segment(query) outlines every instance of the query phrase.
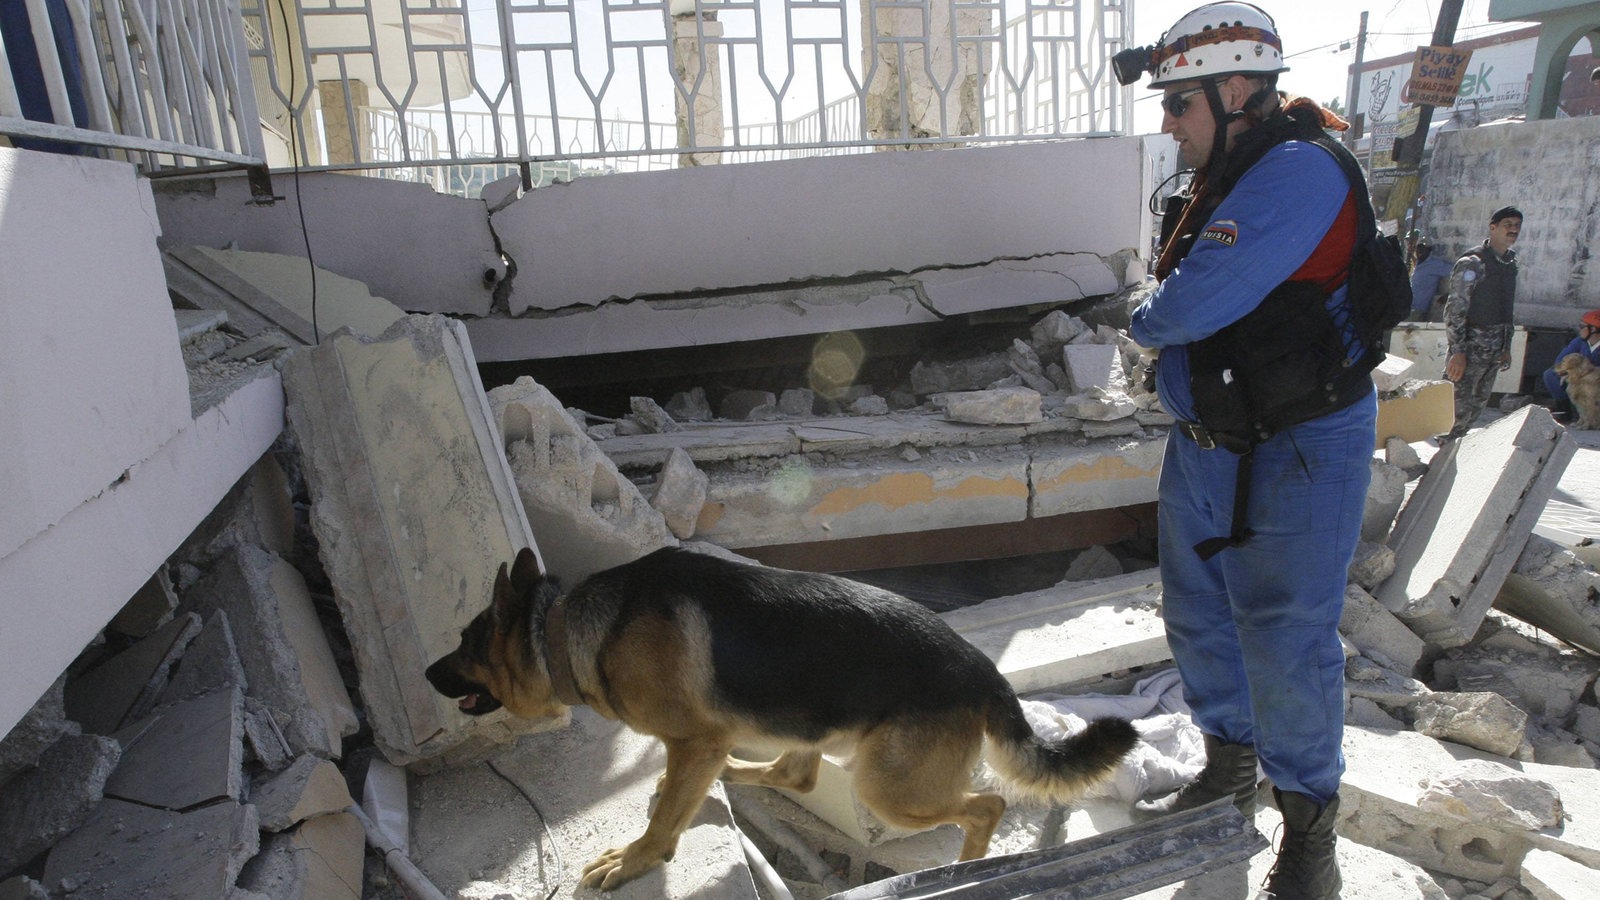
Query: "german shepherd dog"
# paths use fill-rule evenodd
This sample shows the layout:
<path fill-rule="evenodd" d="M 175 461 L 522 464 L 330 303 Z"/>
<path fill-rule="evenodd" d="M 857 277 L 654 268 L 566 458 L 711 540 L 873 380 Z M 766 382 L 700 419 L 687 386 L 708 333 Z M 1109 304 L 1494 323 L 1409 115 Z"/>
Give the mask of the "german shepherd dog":
<path fill-rule="evenodd" d="M 853 777 L 858 796 L 884 821 L 913 829 L 954 822 L 965 831 L 960 860 L 983 857 L 1007 802 L 998 794 L 970 792 L 972 773 L 987 735 L 990 765 L 1022 796 L 1064 803 L 1110 773 L 1139 738 L 1125 719 L 1105 718 L 1061 742 L 1044 742 L 1030 729 L 1016 694 L 991 661 L 934 614 L 902 596 L 841 577 L 754 566 L 670 547 L 590 577 L 564 596 L 554 580 L 539 573 L 534 553 L 525 549 L 496 575 L 491 605 L 464 628 L 459 646 L 426 669 L 428 682 L 472 716 L 503 708 L 520 717 L 551 717 L 578 703 L 664 742 L 668 765 L 657 786 L 659 800 L 643 835 L 625 847 L 608 850 L 582 870 L 582 885 L 612 889 L 668 859 L 714 779 L 806 791 L 815 787 L 821 753 L 854 750 Z M 729 756 L 735 745 L 783 749 L 776 761 L 758 764 Z"/>

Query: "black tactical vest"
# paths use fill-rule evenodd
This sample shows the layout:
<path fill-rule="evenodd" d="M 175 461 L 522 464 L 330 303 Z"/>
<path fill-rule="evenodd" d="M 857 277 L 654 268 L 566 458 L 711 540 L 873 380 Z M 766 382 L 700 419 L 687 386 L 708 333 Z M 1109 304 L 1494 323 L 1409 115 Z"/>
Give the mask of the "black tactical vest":
<path fill-rule="evenodd" d="M 1484 327 L 1512 324 L 1512 319 L 1517 267 L 1514 258 L 1506 261 L 1498 259 L 1492 249 L 1485 245 L 1474 249 L 1465 254 L 1478 257 L 1483 263 L 1484 279 L 1472 292 L 1466 322 L 1469 327 Z"/>

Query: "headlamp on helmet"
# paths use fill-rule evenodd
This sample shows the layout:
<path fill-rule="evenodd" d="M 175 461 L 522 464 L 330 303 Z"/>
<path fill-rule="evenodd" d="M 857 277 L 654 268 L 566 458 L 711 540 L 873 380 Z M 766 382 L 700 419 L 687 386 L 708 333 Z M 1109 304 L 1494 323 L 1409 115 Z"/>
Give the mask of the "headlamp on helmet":
<path fill-rule="evenodd" d="M 1120 84 L 1132 84 L 1147 72 L 1152 76 L 1150 87 L 1159 90 L 1172 83 L 1233 75 L 1273 75 L 1288 69 L 1283 63 L 1282 45 L 1272 17 L 1253 4 L 1228 0 L 1198 7 L 1179 19 L 1155 45 L 1125 49 L 1112 57 L 1113 70 Z"/>

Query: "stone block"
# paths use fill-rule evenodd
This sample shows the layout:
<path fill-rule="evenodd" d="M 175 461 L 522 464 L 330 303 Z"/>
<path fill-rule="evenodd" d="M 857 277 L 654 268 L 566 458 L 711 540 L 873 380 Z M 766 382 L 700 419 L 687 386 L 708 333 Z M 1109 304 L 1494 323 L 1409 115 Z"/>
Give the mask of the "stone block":
<path fill-rule="evenodd" d="M 1523 858 L 1520 885 L 1536 900 L 1584 900 L 1600 896 L 1600 869 L 1578 862 L 1558 853 L 1541 849 L 1533 849 Z"/>
<path fill-rule="evenodd" d="M 1387 544 L 1395 550 L 1395 569 L 1373 595 L 1427 641 L 1445 647 L 1460 646 L 1472 637 L 1492 604 L 1576 448 L 1572 440 L 1542 407 L 1528 406 L 1453 443 L 1437 455 L 1401 513 Z"/>
<path fill-rule="evenodd" d="M 102 799 L 103 790 L 122 753 L 116 741 L 99 735 L 66 735 L 40 755 L 37 765 L 0 786 L 0 873 L 8 872 L 27 862 L 84 823 Z"/>
<path fill-rule="evenodd" d="M 984 425 L 1019 425 L 1042 421 L 1041 394 L 1033 388 L 1017 387 L 989 390 L 951 393 L 942 396 L 946 417 L 955 422 Z"/>
<path fill-rule="evenodd" d="M 336 813 L 307 819 L 289 830 L 263 835 L 258 853 L 246 863 L 239 877 L 239 886 L 277 900 L 361 900 L 365 835 L 361 824 L 354 814 Z"/>
<path fill-rule="evenodd" d="M 567 584 L 576 584 L 592 573 L 631 561 L 676 542 L 665 519 L 585 433 L 580 430 L 553 394 L 529 377 L 521 377 L 512 384 L 495 388 L 487 394 L 493 417 L 504 442 L 513 480 L 546 569 Z M 474 611 L 487 603 L 488 589 L 469 605 Z M 677 433 L 653 436 L 671 440 Z"/>
<path fill-rule="evenodd" d="M 1454 420 L 1454 385 L 1446 381 L 1410 382 L 1400 392 L 1380 398 L 1376 423 L 1377 447 L 1383 447 L 1389 438 L 1399 438 L 1407 442 L 1422 441 L 1450 430 Z"/>
<path fill-rule="evenodd" d="M 650 499 L 651 505 L 660 512 L 675 537 L 685 540 L 693 537 L 695 526 L 705 502 L 709 485 L 709 477 L 699 470 L 686 452 L 680 448 L 673 448 L 657 477 L 656 488 Z"/>
<path fill-rule="evenodd" d="M 1364 507 L 1360 537 L 1362 541 L 1381 543 L 1387 538 L 1396 516 L 1405 498 L 1405 488 L 1408 478 L 1405 470 L 1392 464 L 1374 459 L 1370 463 L 1371 479 Z"/>
<path fill-rule="evenodd" d="M 309 755 L 299 757 L 286 769 L 264 780 L 253 789 L 250 799 L 257 807 L 261 830 L 273 832 L 285 831 L 306 820 L 342 811 L 353 802 L 348 787 L 340 770 L 330 761 Z"/>
<path fill-rule="evenodd" d="M 1494 602 L 1496 608 L 1544 630 L 1556 637 L 1600 655 L 1600 573 L 1565 546 L 1535 533 L 1529 539 Z"/>
<path fill-rule="evenodd" d="M 297 549 L 294 536 L 296 518 L 288 476 L 274 454 L 268 453 L 260 457 L 205 517 L 174 555 L 175 559 L 203 568 L 233 545 L 250 544 L 262 547 L 285 558 L 292 558 Z"/>
<path fill-rule="evenodd" d="M 187 592 L 184 606 L 209 615 L 225 612 L 248 684 L 248 695 L 272 711 L 293 751 L 334 758 L 341 752 L 342 740 L 358 728 L 355 711 L 301 574 L 287 562 L 255 546 L 241 545 L 218 558 L 205 578 Z"/>
<path fill-rule="evenodd" d="M 244 691 L 248 686 L 248 682 L 225 610 L 216 609 L 185 650 L 176 672 L 156 700 L 158 708 L 235 686 Z"/>
<path fill-rule="evenodd" d="M 496 570 L 533 541 L 461 323 L 435 316 L 407 316 L 377 340 L 363 341 L 345 332 L 292 356 L 282 367 L 290 422 L 304 452 L 305 471 L 312 498 L 311 520 L 352 647 L 367 712 L 377 746 L 397 765 L 441 752 L 480 730 L 496 730 L 510 739 L 504 719 L 467 718 L 426 683 L 423 670 L 457 644 L 460 630 L 489 598 Z M 240 616 L 229 615 L 237 631 Z"/>
<path fill-rule="evenodd" d="M 56 844 L 47 856 L 42 883 L 55 893 L 72 884 L 72 897 L 99 898 L 163 897 L 167 900 L 213 900 L 230 896 L 242 867 L 258 851 L 260 834 L 253 805 L 228 801 L 180 813 L 107 798 L 95 810 L 86 823 Z"/>
<path fill-rule="evenodd" d="M 768 407 L 776 407 L 777 398 L 772 392 L 756 390 L 734 390 L 724 395 L 719 406 L 719 414 L 721 418 L 737 421 L 749 420 L 757 410 Z"/>
<path fill-rule="evenodd" d="M 0 738 L 0 787 L 16 774 L 34 766 L 42 754 L 64 736 L 79 732 L 79 726 L 66 718 L 64 700 L 65 674 L 42 695 L 16 725 Z"/>
<path fill-rule="evenodd" d="M 140 641 L 69 682 L 66 688 L 65 698 L 67 715 L 82 725 L 86 732 L 109 735 L 120 728 L 134 716 L 137 708 L 152 701 L 166 686 L 169 671 L 201 628 L 201 617 L 192 613 L 178 617 Z"/>
<path fill-rule="evenodd" d="M 1116 346 L 1105 344 L 1080 343 L 1065 345 L 1062 350 L 1063 364 L 1069 379 L 1069 391 L 1074 394 L 1083 393 L 1095 387 L 1126 392 L 1127 384 L 1122 368 L 1120 352 Z"/>
<path fill-rule="evenodd" d="M 237 686 L 177 704 L 146 720 L 132 724 L 113 736 L 125 747 L 120 763 L 104 787 L 107 796 L 154 807 L 181 810 L 225 799 L 237 801 L 244 800 L 243 694 Z"/>
<path fill-rule="evenodd" d="M 1376 389 L 1381 393 L 1391 393 L 1400 389 L 1413 365 L 1413 360 L 1386 354 L 1382 362 L 1370 373 Z"/>
<path fill-rule="evenodd" d="M 1339 629 L 1362 653 L 1387 660 L 1402 674 L 1414 675 L 1425 650 L 1425 643 L 1398 618 L 1358 585 L 1347 585 Z"/>

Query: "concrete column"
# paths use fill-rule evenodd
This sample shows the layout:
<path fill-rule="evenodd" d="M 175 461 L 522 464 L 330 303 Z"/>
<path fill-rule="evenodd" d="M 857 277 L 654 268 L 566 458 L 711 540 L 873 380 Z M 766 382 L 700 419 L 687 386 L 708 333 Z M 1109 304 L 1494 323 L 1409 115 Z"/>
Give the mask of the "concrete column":
<path fill-rule="evenodd" d="M 724 134 L 720 55 L 717 43 L 702 44 L 702 39 L 721 37 L 724 30 L 711 11 L 697 16 L 692 10 L 686 13 L 669 15 L 673 37 L 673 71 L 680 90 L 675 99 L 678 145 L 685 148 L 724 146 Z M 679 155 L 679 168 L 720 163 L 721 153 L 692 152 Z"/>
<path fill-rule="evenodd" d="M 951 4 L 930 0 L 926 18 L 921 8 L 882 8 L 863 3 L 864 71 L 872 74 L 866 86 L 865 107 L 867 137 L 875 139 L 916 138 L 977 133 L 981 125 L 981 77 L 992 57 L 974 42 L 958 43 L 956 37 L 990 34 L 989 11 L 954 10 Z"/>
<path fill-rule="evenodd" d="M 363 161 L 364 151 L 371 146 L 371 127 L 363 111 L 368 105 L 368 88 L 365 82 L 357 80 L 341 81 L 328 80 L 317 82 L 329 164 L 354 163 Z"/>

